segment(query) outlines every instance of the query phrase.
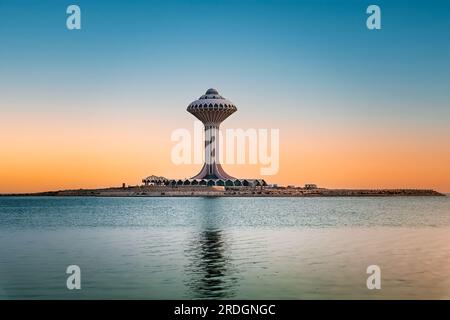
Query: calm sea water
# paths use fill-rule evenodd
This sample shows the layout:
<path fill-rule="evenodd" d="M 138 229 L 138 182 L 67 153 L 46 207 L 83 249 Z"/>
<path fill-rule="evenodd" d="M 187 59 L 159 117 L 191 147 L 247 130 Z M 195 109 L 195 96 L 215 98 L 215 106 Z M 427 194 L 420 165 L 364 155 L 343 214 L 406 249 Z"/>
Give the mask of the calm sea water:
<path fill-rule="evenodd" d="M 0 197 L 0 298 L 5 299 L 198 299 L 218 298 L 235 299 L 450 299 L 450 197 L 332 198 L 180 198 Z M 366 286 L 366 267 L 373 264 L 380 266 L 382 275 L 382 290 L 368 290 Z M 66 266 L 74 264 L 80 266 L 82 289 L 69 291 L 66 287 Z"/>

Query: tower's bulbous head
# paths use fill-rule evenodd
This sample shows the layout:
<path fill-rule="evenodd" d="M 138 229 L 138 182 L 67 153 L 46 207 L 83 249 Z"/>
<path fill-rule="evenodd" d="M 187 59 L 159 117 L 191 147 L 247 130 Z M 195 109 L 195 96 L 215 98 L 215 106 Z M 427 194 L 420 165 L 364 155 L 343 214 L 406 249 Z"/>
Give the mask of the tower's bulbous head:
<path fill-rule="evenodd" d="M 221 96 L 216 89 L 210 89 L 207 90 L 205 94 L 201 96 L 198 100 L 194 101 L 188 106 L 187 111 L 192 114 L 204 123 L 212 123 L 219 124 L 227 118 L 233 113 L 237 111 L 236 106 L 230 101 Z"/>

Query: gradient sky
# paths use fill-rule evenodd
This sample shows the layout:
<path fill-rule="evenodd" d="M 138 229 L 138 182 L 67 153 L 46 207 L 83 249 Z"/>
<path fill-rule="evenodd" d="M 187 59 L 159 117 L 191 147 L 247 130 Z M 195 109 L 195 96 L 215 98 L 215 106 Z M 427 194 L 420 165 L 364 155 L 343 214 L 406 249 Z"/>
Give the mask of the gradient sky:
<path fill-rule="evenodd" d="M 198 1 L 42 1 L 0 0 L 0 193 L 119 185 L 123 182 L 134 185 L 147 175 L 154 174 L 175 178 L 189 177 L 197 173 L 200 165 L 176 166 L 171 162 L 171 132 L 178 128 L 192 129 L 194 118 L 185 111 L 187 105 L 212 86 L 237 105 L 239 111 L 224 122 L 225 128 L 280 128 L 280 171 L 276 176 L 264 177 L 268 182 L 284 184 L 316 183 L 325 187 L 360 188 L 431 188 L 450 193 L 450 1 L 445 1 Z M 382 30 L 370 31 L 366 28 L 366 7 L 377 3 L 382 9 Z M 82 13 L 82 30 L 70 31 L 66 28 L 66 7 L 71 4 L 80 5 Z M 224 166 L 230 174 L 243 177 L 259 177 L 259 166 L 249 165 Z"/>

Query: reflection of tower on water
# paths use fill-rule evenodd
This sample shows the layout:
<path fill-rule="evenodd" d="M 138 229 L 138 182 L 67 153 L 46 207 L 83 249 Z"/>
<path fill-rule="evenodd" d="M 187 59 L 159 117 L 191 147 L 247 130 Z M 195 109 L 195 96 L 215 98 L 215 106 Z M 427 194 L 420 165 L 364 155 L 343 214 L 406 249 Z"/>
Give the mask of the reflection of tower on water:
<path fill-rule="evenodd" d="M 217 226 L 219 220 L 220 212 L 215 204 L 219 199 L 204 198 L 205 210 L 199 210 L 199 212 L 204 212 L 202 217 L 201 230 L 195 233 L 185 252 L 190 262 L 186 267 L 187 283 L 189 290 L 193 292 L 194 297 L 203 299 L 214 298 L 229 298 L 233 296 L 237 281 L 236 273 L 231 258 L 231 251 L 227 242 L 227 234 Z"/>

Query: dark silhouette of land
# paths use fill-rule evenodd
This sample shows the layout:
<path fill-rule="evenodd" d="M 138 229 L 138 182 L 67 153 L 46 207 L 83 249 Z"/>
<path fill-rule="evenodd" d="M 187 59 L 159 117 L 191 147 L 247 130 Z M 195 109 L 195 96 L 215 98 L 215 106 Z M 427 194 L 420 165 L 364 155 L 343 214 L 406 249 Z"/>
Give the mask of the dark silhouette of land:
<path fill-rule="evenodd" d="M 2 196 L 87 196 L 110 197 L 201 197 L 209 196 L 219 197 L 345 197 L 349 196 L 353 197 L 358 196 L 446 196 L 434 190 L 422 189 L 337 189 L 315 188 L 311 189 L 298 187 L 229 187 L 187 186 L 128 186 L 126 187 L 116 187 L 96 189 L 86 189 L 66 190 L 52 191 L 33 193 L 9 194 L 2 194 Z"/>

